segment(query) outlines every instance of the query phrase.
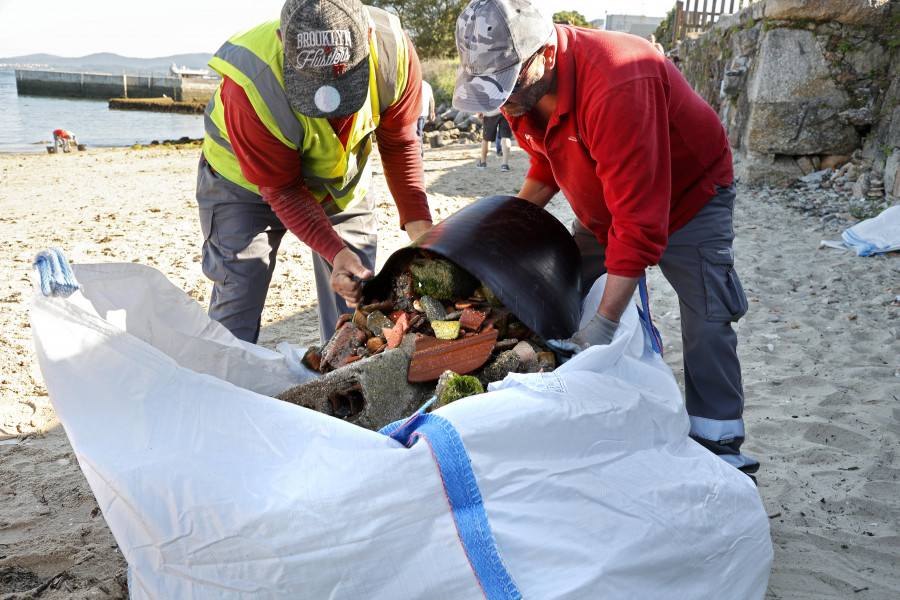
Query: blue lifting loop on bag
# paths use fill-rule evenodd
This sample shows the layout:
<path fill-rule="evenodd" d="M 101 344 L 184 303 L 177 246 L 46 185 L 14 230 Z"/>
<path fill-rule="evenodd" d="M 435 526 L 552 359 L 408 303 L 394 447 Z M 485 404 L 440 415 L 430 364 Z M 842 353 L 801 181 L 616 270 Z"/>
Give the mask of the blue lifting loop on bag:
<path fill-rule="evenodd" d="M 642 307 L 637 309 L 642 323 L 650 335 L 653 350 L 662 356 L 663 354 L 661 337 L 658 330 L 653 323 L 650 315 L 649 306 L 649 297 L 646 284 L 646 274 L 641 276 L 639 283 L 639 293 Z"/>
<path fill-rule="evenodd" d="M 521 600 L 522 596 L 507 569 L 500 555 L 491 530 L 468 454 L 457 431 L 449 421 L 438 415 L 417 413 L 405 421 L 398 421 L 383 428 L 380 432 L 411 448 L 421 437 L 428 443 L 438 466 L 463 548 L 488 600 Z"/>
<path fill-rule="evenodd" d="M 46 296 L 56 296 L 67 298 L 81 287 L 76 280 L 70 265 L 61 248 L 55 247 L 39 251 L 34 259 L 33 266 L 39 273 L 42 293 Z"/>

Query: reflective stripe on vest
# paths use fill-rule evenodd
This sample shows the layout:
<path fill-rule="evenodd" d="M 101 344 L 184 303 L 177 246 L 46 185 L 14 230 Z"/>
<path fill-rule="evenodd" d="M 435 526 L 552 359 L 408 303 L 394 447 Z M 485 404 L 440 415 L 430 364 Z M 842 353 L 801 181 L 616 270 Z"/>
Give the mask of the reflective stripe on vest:
<path fill-rule="evenodd" d="M 288 147 L 302 153 L 301 163 L 306 185 L 321 203 L 330 194 L 335 206 L 325 207 L 328 213 L 346 209 L 364 195 L 371 179 L 371 171 L 367 163 L 372 147 L 371 135 L 378 125 L 381 112 L 397 101 L 405 89 L 408 76 L 408 56 L 405 36 L 396 17 L 373 7 L 367 7 L 373 32 L 370 48 L 369 99 L 355 116 L 345 149 L 327 119 L 309 118 L 293 110 L 284 92 L 283 71 L 283 46 L 277 38 L 278 21 L 271 21 L 233 37 L 223 45 L 210 62 L 210 66 L 242 87 L 261 121 L 273 135 Z M 244 178 L 230 143 L 224 119 L 220 87 L 211 99 L 205 114 L 204 154 L 213 168 L 224 177 L 256 193 L 259 189 Z"/>

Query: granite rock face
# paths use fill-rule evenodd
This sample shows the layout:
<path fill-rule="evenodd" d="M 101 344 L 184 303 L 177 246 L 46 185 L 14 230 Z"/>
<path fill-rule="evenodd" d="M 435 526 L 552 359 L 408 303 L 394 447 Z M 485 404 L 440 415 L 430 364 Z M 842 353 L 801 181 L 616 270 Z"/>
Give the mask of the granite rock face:
<path fill-rule="evenodd" d="M 849 106 L 849 97 L 829 78 L 828 65 L 812 32 L 804 30 L 776 29 L 769 32 L 761 43 L 754 73 L 748 82 L 747 91 L 750 110 L 747 125 L 746 144 L 748 148 L 759 153 L 794 155 L 848 154 L 859 147 L 860 139 L 855 127 L 838 115 Z"/>
<path fill-rule="evenodd" d="M 857 164 L 843 176 L 850 178 L 869 172 L 891 183 L 887 160 L 900 144 L 900 44 L 900 2 L 885 0 L 759 0 L 735 14 L 723 16 L 706 33 L 683 40 L 677 50 L 681 70 L 694 89 L 715 109 L 726 131 L 734 158 L 736 176 L 749 185 L 790 185 L 802 176 L 827 167 L 836 169 L 852 155 Z M 885 184 L 885 199 L 897 201 L 893 186 Z"/>
<path fill-rule="evenodd" d="M 816 21 L 832 21 L 848 24 L 861 24 L 876 25 L 889 17 L 889 0 L 766 0 L 764 14 L 766 18 L 782 20 L 797 20 L 802 19 Z"/>

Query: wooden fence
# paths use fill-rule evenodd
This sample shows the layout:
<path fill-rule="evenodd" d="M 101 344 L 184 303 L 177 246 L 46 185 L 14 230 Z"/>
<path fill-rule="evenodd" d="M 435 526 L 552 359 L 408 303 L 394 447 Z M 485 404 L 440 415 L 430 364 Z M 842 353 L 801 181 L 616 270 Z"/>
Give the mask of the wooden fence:
<path fill-rule="evenodd" d="M 673 47 L 689 33 L 701 33 L 706 31 L 723 15 L 729 15 L 734 13 L 735 9 L 740 10 L 758 0 L 679 0 L 676 5 Z"/>

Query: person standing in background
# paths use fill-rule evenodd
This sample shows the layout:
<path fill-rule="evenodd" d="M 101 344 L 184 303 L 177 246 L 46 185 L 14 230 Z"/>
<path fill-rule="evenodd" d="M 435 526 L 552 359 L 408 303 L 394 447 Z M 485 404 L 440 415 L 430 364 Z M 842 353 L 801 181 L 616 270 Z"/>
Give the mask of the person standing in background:
<path fill-rule="evenodd" d="M 482 169 L 486 167 L 486 162 L 489 149 L 492 141 L 496 140 L 498 145 L 499 152 L 502 157 L 501 171 L 507 172 L 511 171 L 508 164 L 512 133 L 508 122 L 505 116 L 498 110 L 485 113 L 478 113 L 477 116 L 483 123 L 483 137 L 481 149 L 481 158 L 476 164 L 476 168 Z"/>
<path fill-rule="evenodd" d="M 427 121 L 434 121 L 436 117 L 435 112 L 435 102 L 432 88 L 428 82 L 422 79 L 422 110 L 417 123 L 417 134 L 419 138 L 421 146 L 421 154 L 424 158 L 424 127 Z"/>

